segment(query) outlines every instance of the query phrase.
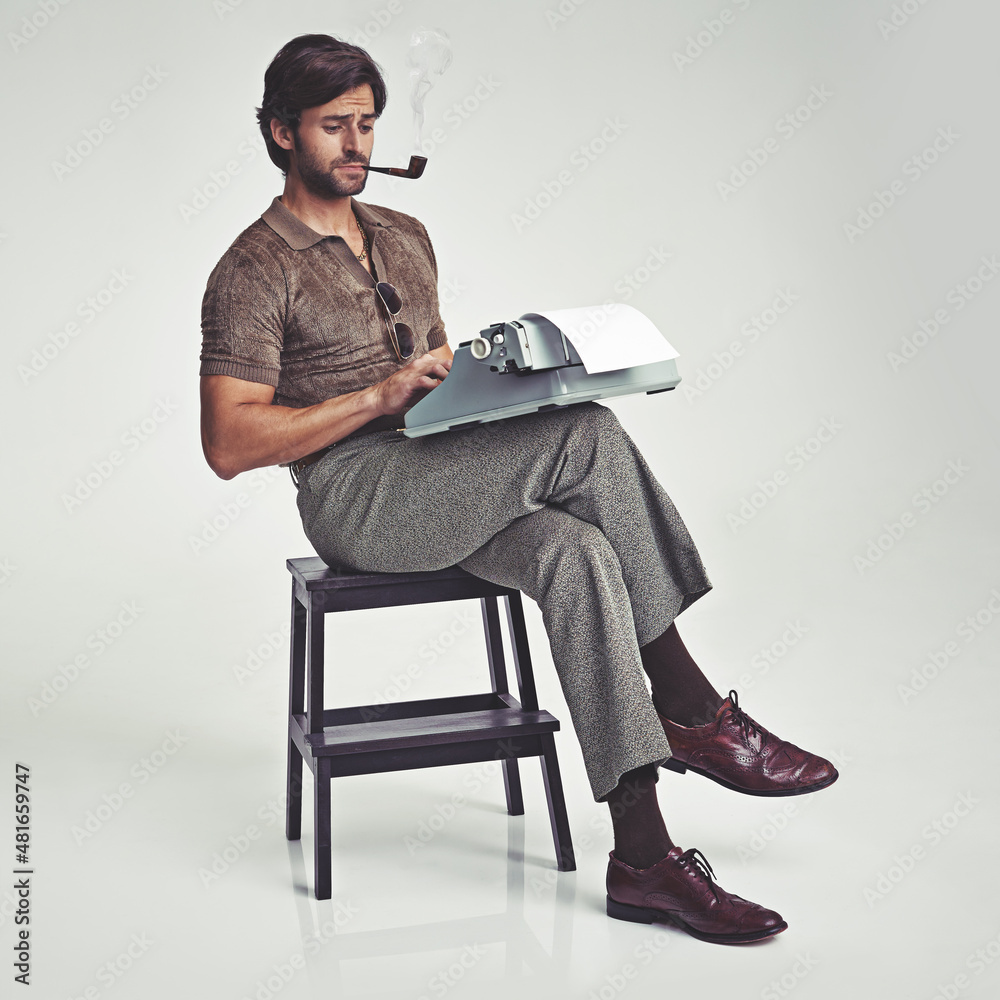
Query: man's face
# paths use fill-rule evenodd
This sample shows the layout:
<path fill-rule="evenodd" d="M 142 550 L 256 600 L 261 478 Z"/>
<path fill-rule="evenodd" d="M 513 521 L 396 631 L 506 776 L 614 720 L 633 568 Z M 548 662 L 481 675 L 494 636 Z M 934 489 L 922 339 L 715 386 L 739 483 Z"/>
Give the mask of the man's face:
<path fill-rule="evenodd" d="M 369 171 L 354 165 L 369 163 L 374 141 L 374 123 L 376 119 L 372 89 L 367 83 L 339 96 L 326 104 L 303 110 L 299 127 L 290 134 L 293 146 L 290 171 L 296 171 L 306 189 L 316 197 L 330 199 L 358 195 L 365 187 Z"/>

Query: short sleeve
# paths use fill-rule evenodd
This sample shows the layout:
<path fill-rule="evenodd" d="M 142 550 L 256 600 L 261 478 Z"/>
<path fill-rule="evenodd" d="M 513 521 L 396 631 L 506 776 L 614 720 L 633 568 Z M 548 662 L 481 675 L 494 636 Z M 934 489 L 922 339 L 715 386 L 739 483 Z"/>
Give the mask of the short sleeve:
<path fill-rule="evenodd" d="M 441 316 L 437 294 L 438 280 L 438 269 L 435 252 L 426 229 L 418 220 L 419 229 L 428 251 L 434 282 L 434 299 L 431 309 L 433 319 L 427 334 L 427 351 L 433 350 L 447 343 L 447 337 L 443 320 Z"/>
<path fill-rule="evenodd" d="M 286 284 L 282 270 L 273 260 L 264 262 L 239 250 L 230 249 L 218 263 L 209 278 L 202 304 L 202 351 L 200 357 L 200 375 L 222 374 L 277 387 L 281 368 L 280 357 L 283 344 L 287 303 Z"/>

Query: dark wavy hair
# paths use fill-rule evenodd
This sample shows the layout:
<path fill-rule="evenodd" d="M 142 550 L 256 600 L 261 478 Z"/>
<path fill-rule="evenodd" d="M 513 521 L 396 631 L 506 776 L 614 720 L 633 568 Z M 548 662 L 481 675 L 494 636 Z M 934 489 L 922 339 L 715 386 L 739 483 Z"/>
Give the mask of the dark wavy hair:
<path fill-rule="evenodd" d="M 362 48 L 324 34 L 308 34 L 295 37 L 281 48 L 265 71 L 262 103 L 255 113 L 271 161 L 287 174 L 290 164 L 289 152 L 275 143 L 271 134 L 270 120 L 275 119 L 297 131 L 303 109 L 322 105 L 352 89 L 367 83 L 372 88 L 376 115 L 382 115 L 387 99 L 386 87 L 379 67 Z"/>

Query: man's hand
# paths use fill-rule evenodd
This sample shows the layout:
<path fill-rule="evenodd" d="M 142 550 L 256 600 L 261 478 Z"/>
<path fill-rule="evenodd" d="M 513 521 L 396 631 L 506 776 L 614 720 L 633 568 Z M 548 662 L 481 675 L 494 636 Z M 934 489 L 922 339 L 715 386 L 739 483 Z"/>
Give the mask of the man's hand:
<path fill-rule="evenodd" d="M 414 404 L 444 380 L 452 364 L 451 360 L 438 357 L 431 353 L 426 353 L 411 360 L 407 365 L 372 387 L 377 394 L 379 411 L 386 415 L 398 414 Z"/>

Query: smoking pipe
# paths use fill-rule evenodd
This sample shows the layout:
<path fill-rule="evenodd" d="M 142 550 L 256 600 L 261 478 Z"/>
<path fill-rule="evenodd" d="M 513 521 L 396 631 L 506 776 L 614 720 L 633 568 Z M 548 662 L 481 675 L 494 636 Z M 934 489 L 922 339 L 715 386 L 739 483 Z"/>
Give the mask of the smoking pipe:
<path fill-rule="evenodd" d="M 428 158 L 417 155 L 411 155 L 407 168 L 387 167 L 374 167 L 366 165 L 366 169 L 370 172 L 379 172 L 394 176 L 410 179 L 417 179 L 422 175 Z"/>

